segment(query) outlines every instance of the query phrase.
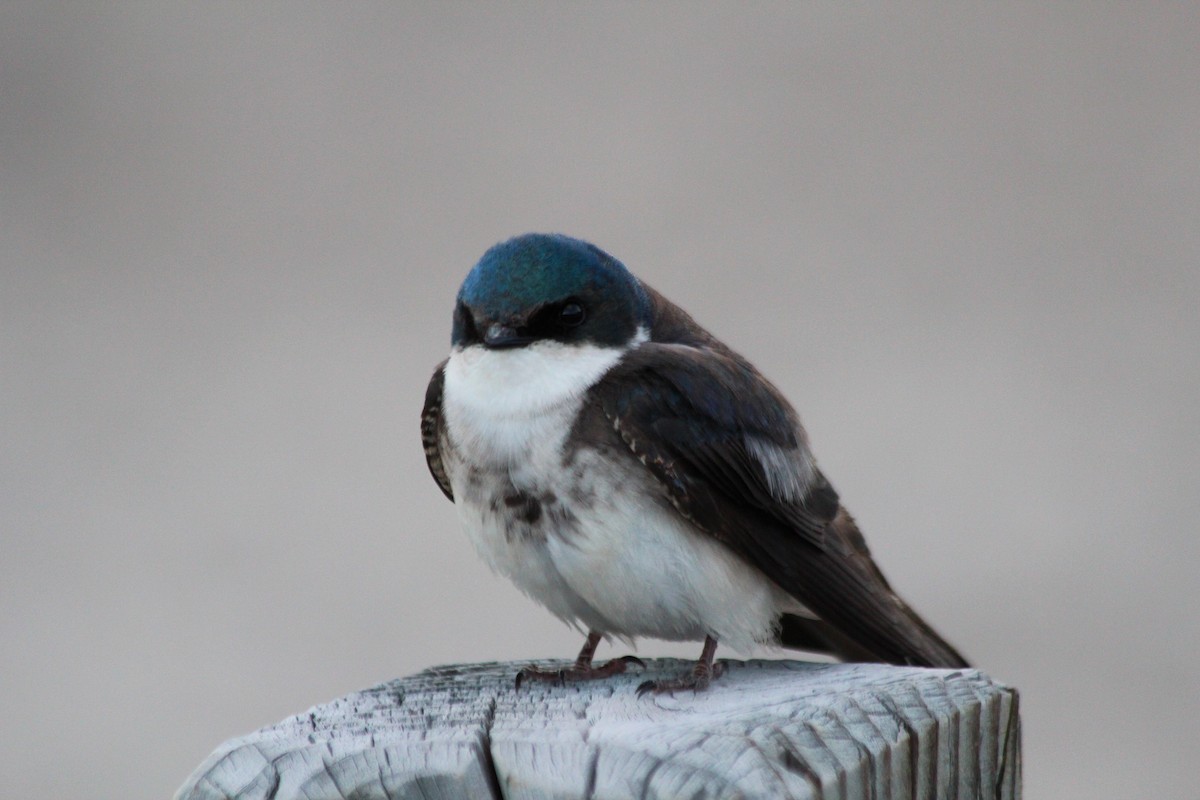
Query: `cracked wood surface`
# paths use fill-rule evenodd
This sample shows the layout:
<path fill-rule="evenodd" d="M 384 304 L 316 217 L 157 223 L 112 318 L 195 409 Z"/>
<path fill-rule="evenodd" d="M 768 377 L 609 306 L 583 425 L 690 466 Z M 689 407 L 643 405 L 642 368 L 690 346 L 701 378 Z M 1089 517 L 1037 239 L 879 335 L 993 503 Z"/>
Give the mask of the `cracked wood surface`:
<path fill-rule="evenodd" d="M 1016 691 L 974 670 L 934 670 L 870 664 L 820 664 L 792 661 L 726 661 L 727 671 L 707 692 L 638 698 L 634 688 L 648 678 L 672 677 L 690 668 L 690 661 L 647 660 L 647 669 L 591 683 L 568 685 L 528 684 L 514 691 L 514 676 L 524 663 L 441 666 L 343 697 L 221 745 L 185 782 L 176 800 L 303 798 L 307 800 L 398 800 L 402 798 L 824 798 L 896 800 L 942 798 L 1005 800 L 1020 797 L 1020 732 Z"/>

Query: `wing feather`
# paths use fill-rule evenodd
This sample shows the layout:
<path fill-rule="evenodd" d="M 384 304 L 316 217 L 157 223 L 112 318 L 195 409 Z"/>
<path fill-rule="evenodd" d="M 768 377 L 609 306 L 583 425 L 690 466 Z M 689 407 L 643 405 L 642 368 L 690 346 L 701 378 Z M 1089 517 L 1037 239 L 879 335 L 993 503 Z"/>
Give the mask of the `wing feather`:
<path fill-rule="evenodd" d="M 427 465 L 433 478 L 448 499 L 454 500 L 451 484 L 444 467 L 440 451 L 443 425 L 442 404 L 445 360 L 437 367 L 428 385 L 421 417 L 421 438 Z"/>
<path fill-rule="evenodd" d="M 819 641 L 845 657 L 932 666 L 965 666 L 967 662 L 890 589 L 849 514 L 841 506 L 837 493 L 814 464 L 799 419 L 777 390 L 748 363 L 731 352 L 698 346 L 650 342 L 630 354 L 590 391 L 588 410 L 605 415 L 608 425 L 656 478 L 674 507 L 700 531 L 720 540 L 819 616 L 820 621 L 800 627 L 786 620 L 784 635 L 809 644 Z"/>

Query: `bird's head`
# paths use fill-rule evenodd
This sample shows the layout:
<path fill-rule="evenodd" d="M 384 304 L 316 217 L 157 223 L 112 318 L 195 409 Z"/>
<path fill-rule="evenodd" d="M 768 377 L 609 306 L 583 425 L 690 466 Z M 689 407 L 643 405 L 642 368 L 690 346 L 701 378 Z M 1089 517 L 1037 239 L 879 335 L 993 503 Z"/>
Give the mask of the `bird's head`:
<path fill-rule="evenodd" d="M 628 345 L 649 322 L 649 300 L 639 281 L 617 260 L 587 242 L 556 234 L 525 234 L 491 247 L 465 278 L 457 297 L 451 342 L 457 349 L 478 346 L 493 350 L 525 347 L 539 342 L 616 347 Z"/>

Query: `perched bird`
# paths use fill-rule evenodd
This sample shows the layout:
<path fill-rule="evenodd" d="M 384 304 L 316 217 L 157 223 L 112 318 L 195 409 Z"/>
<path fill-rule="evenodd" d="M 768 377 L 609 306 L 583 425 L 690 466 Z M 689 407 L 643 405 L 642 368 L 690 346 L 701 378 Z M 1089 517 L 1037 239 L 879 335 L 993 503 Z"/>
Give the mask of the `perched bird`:
<path fill-rule="evenodd" d="M 574 667 L 561 671 L 524 670 L 517 680 L 585 680 L 623 672 L 633 657 L 592 665 L 601 637 L 704 641 L 696 668 L 677 680 L 647 682 L 641 691 L 704 690 L 721 667 L 712 662 L 718 641 L 742 651 L 759 642 L 830 653 L 847 660 L 962 668 L 967 662 L 894 592 L 876 566 L 857 527 L 815 461 L 796 412 L 755 367 L 595 245 L 561 235 L 527 234 L 491 247 L 468 274 L 456 298 L 450 357 L 437 367 L 427 391 L 420 429 L 429 470 L 454 507 L 471 542 L 488 565 L 563 620 L 589 632 Z"/>

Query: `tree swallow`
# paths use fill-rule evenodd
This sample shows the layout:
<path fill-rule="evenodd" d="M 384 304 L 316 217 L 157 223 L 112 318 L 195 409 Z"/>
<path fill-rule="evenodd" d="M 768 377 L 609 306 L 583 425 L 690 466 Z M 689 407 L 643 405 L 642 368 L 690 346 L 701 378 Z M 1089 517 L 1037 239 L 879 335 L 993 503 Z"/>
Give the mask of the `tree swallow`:
<path fill-rule="evenodd" d="M 676 680 L 642 684 L 641 691 L 704 690 L 721 668 L 712 662 L 718 641 L 743 651 L 759 643 L 834 654 L 842 659 L 935 667 L 965 667 L 968 663 L 893 591 L 873 561 L 861 533 L 815 462 L 798 416 L 779 391 L 750 364 L 600 248 L 562 235 L 527 234 L 491 247 L 468 274 L 456 298 L 450 357 L 437 367 L 427 391 L 420 428 L 428 466 L 440 489 L 453 501 L 465 532 L 486 563 L 565 622 L 589 633 L 574 667 L 560 671 L 523 670 L 519 680 L 585 680 L 623 672 L 632 656 L 593 667 L 592 658 L 601 637 L 704 641 L 702 656 L 693 670 Z"/>

